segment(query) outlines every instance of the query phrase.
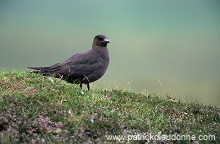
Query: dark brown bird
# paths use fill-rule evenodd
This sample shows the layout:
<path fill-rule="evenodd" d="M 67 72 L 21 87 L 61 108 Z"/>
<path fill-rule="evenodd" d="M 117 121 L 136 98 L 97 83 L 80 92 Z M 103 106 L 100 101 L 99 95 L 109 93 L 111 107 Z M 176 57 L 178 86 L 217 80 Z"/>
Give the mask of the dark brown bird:
<path fill-rule="evenodd" d="M 58 63 L 48 67 L 28 67 L 28 68 L 36 70 L 35 73 L 39 73 L 45 75 L 54 76 L 57 78 L 61 78 L 71 83 L 80 84 L 80 88 L 82 88 L 82 84 L 87 84 L 87 87 L 89 91 L 90 89 L 89 83 L 93 82 L 97 80 L 103 76 L 106 71 L 109 64 L 109 54 L 108 50 L 107 45 L 109 41 L 107 37 L 103 35 L 96 35 L 93 41 L 92 47 L 93 48 L 85 52 L 78 53 L 74 55 L 65 61 L 60 63 Z"/>

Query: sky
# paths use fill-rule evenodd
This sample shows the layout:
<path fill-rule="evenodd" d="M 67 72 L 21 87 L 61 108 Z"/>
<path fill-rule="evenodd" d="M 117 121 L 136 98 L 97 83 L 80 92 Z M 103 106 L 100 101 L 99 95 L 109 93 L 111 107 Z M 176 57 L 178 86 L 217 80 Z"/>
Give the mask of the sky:
<path fill-rule="evenodd" d="M 30 0 L 22 0 L 18 1 L 6 0 L 0 1 L 0 67 L 3 69 L 26 69 L 27 66 L 48 66 L 58 62 L 64 61 L 75 53 L 90 49 L 95 35 L 100 34 L 106 35 L 110 41 L 109 48 L 111 60 L 109 67 L 104 77 L 91 86 L 95 88 L 118 89 L 122 88 L 145 93 L 154 93 L 163 96 L 168 95 L 178 99 L 190 101 L 197 101 L 201 103 L 220 106 L 220 68 L 219 63 L 220 59 L 219 55 L 220 51 L 220 1 L 216 0 L 186 0 L 182 1 L 174 0 L 124 0 L 116 1 L 86 0 L 82 1 L 70 0 L 40 0 L 36 1 Z"/>

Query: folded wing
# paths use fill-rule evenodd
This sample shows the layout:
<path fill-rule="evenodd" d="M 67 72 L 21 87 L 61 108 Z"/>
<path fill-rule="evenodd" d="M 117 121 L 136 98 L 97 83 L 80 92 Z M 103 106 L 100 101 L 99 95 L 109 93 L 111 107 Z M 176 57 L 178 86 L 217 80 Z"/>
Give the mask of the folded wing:
<path fill-rule="evenodd" d="M 92 53 L 88 51 L 87 52 L 79 53 L 74 55 L 65 61 L 61 63 L 58 63 L 48 67 L 27 67 L 31 69 L 37 70 L 36 73 L 41 73 L 44 75 L 54 75 L 57 77 L 62 77 L 66 80 L 70 82 L 75 82 L 73 81 L 79 82 L 90 74 L 95 70 L 97 70 L 93 68 L 95 67 L 100 70 L 100 66 L 98 62 L 96 61 L 100 58 L 96 55 L 96 56 Z"/>

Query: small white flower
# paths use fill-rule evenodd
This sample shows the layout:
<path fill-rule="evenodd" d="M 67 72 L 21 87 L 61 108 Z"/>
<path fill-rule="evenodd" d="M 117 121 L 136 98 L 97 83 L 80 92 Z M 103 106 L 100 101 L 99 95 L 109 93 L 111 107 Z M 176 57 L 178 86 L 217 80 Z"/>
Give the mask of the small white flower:
<path fill-rule="evenodd" d="M 54 83 L 54 80 L 50 77 L 46 78 L 52 83 Z"/>
<path fill-rule="evenodd" d="M 71 110 L 69 108 L 68 113 L 71 114 L 72 114 Z"/>

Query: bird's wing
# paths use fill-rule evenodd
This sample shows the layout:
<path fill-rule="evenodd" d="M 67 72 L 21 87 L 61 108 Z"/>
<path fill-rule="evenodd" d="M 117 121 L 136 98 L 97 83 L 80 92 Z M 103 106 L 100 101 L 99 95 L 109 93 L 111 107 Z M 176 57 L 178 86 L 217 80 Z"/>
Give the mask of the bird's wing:
<path fill-rule="evenodd" d="M 37 70 L 45 75 L 56 74 L 57 77 L 62 76 L 75 79 L 87 77 L 95 71 L 100 70 L 102 66 L 101 62 L 102 60 L 102 59 L 99 54 L 98 54 L 93 51 L 90 50 L 88 51 L 76 54 L 71 57 L 65 61 L 60 63 L 58 63 L 48 67 L 29 67 L 29 68 Z"/>
<path fill-rule="evenodd" d="M 83 76 L 90 74 L 93 70 L 94 72 L 94 65 L 100 65 L 97 63 L 99 56 L 95 55 L 94 54 L 94 53 L 90 51 L 86 51 L 86 52 L 79 53 L 74 55 L 65 61 L 60 63 L 58 63 L 48 67 L 27 67 L 35 70 L 39 70 L 39 71 L 44 73 L 45 74 L 53 74 L 53 73 L 66 76 L 81 77 L 85 77 Z"/>
<path fill-rule="evenodd" d="M 64 62 L 62 63 L 57 64 L 52 66 L 56 71 L 58 73 L 62 75 L 64 75 L 74 77 L 84 77 L 90 74 L 94 71 L 94 66 L 98 68 L 100 64 L 98 61 L 99 57 L 100 56 L 94 55 L 90 52 L 84 52 L 82 53 L 81 53 L 74 55 L 70 58 Z"/>

